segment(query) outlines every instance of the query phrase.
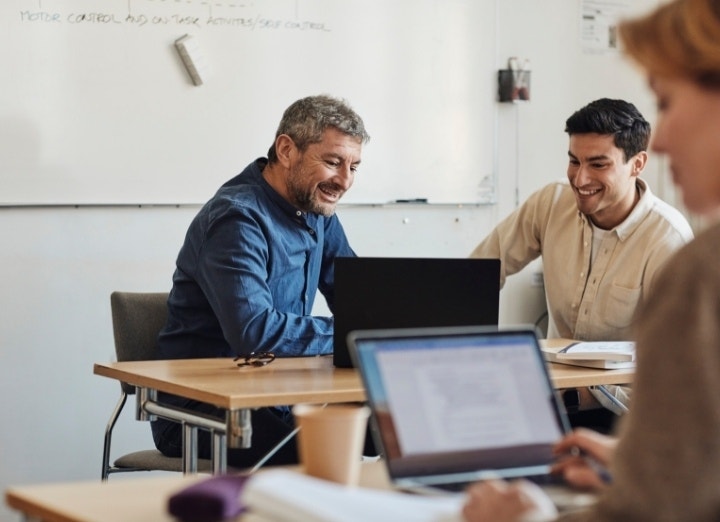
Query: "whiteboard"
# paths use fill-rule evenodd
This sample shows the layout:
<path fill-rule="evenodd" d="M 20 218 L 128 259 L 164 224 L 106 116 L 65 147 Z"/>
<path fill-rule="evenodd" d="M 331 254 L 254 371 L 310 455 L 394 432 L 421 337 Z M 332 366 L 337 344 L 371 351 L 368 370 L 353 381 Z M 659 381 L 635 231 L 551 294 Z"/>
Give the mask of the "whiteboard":
<path fill-rule="evenodd" d="M 0 3 L 0 59 L 5 83 L 0 91 L 0 204 L 189 204 L 205 202 L 217 188 L 257 157 L 265 156 L 284 109 L 297 98 L 326 92 L 346 99 L 364 119 L 372 140 L 363 149 L 363 163 L 345 203 L 379 203 L 408 198 L 427 198 L 432 203 L 494 201 L 495 52 L 496 2 L 470 0 L 4 0 Z M 208 67 L 202 85 L 194 86 L 172 43 L 184 34 L 192 35 Z"/>

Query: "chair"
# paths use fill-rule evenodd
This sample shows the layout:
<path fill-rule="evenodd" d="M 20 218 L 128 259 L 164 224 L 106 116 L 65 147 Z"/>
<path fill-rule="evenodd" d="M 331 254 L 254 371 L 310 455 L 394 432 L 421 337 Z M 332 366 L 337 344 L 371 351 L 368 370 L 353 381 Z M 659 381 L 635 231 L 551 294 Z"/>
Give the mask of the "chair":
<path fill-rule="evenodd" d="M 118 361 L 155 360 L 155 355 L 157 336 L 167 320 L 167 303 L 168 293 L 137 293 L 116 291 L 111 294 L 111 307 L 116 356 Z M 135 387 L 121 381 L 121 395 L 109 420 L 105 432 L 102 468 L 102 480 L 106 481 L 111 473 L 138 471 L 182 471 L 182 457 L 166 457 L 156 449 L 141 450 L 123 455 L 110 464 L 111 443 L 113 429 L 129 395 L 135 395 Z M 210 459 L 198 459 L 198 471 L 211 473 L 212 467 Z"/>

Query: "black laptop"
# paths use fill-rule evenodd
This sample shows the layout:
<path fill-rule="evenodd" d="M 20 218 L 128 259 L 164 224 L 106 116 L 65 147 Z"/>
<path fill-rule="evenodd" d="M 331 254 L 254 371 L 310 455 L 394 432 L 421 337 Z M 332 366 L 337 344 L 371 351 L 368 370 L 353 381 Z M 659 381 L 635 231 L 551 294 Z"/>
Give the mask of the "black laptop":
<path fill-rule="evenodd" d="M 340 257 L 335 259 L 334 342 L 334 366 L 347 368 L 353 366 L 347 344 L 347 333 L 356 330 L 393 328 L 498 325 L 500 281 L 500 259 L 371 257 Z"/>

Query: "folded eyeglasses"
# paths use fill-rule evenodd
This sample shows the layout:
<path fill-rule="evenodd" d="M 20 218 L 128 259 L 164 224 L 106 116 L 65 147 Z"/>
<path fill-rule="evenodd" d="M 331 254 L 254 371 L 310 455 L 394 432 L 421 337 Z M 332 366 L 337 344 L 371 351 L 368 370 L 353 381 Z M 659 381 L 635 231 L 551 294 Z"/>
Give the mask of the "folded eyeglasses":
<path fill-rule="evenodd" d="M 276 356 L 274 353 L 268 352 L 252 352 L 246 355 L 240 355 L 234 358 L 233 360 L 238 367 L 260 367 L 268 365 L 275 360 Z"/>

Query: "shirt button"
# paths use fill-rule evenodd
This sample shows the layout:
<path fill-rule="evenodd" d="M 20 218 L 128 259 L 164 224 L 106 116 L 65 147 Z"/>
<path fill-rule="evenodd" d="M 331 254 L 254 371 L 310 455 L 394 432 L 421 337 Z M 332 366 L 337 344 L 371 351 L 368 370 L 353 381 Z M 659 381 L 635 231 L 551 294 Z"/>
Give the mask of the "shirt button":
<path fill-rule="evenodd" d="M 587 247 L 588 245 L 588 244 L 586 241 L 584 244 L 584 247 Z"/>
<path fill-rule="evenodd" d="M 297 212 L 296 210 L 296 216 L 299 217 L 302 215 L 302 212 L 298 210 Z"/>
<path fill-rule="evenodd" d="M 313 229 L 309 229 L 309 233 L 312 235 L 314 235 L 315 231 Z"/>
<path fill-rule="evenodd" d="M 584 277 L 584 273 L 582 271 L 580 274 L 580 278 L 583 278 Z"/>

